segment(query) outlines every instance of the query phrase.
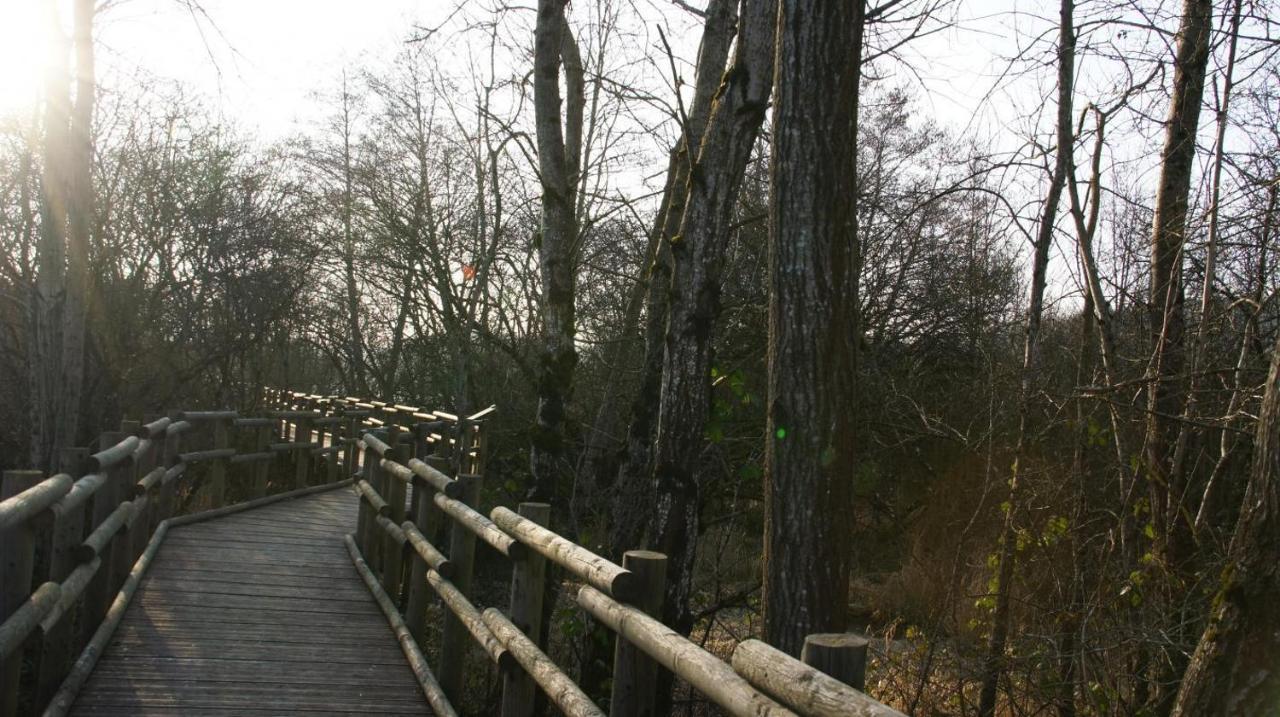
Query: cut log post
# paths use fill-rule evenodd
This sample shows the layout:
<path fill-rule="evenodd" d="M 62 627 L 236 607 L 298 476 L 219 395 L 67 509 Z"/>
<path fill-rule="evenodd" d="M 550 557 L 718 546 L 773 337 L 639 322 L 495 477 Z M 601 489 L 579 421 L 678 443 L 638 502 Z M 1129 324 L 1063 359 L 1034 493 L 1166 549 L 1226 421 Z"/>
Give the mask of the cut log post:
<path fill-rule="evenodd" d="M 357 462 L 357 450 L 356 441 L 358 434 L 360 418 L 347 411 L 343 438 L 344 442 L 343 461 L 344 473 L 347 478 L 354 475 L 358 469 Z"/>
<path fill-rule="evenodd" d="M 540 640 L 546 572 L 546 560 L 542 555 L 534 553 L 526 559 L 513 564 L 510 597 L 510 621 L 541 649 L 546 647 Z M 501 713 L 502 717 L 529 717 L 533 714 L 536 685 L 531 677 L 523 669 L 504 672 Z M 550 504 L 526 502 L 518 506 L 519 515 L 545 527 L 550 521 Z"/>
<path fill-rule="evenodd" d="M 374 462 L 369 460 L 366 449 L 362 467 L 363 477 L 357 484 L 357 494 L 358 506 L 356 540 L 366 564 L 370 564 L 373 541 L 371 536 L 373 535 L 370 529 L 376 516 L 376 512 L 359 487 L 361 483 L 371 487 L 375 468 Z"/>
<path fill-rule="evenodd" d="M 384 586 L 388 594 L 396 604 L 400 604 L 403 570 L 403 562 L 406 557 L 403 544 L 397 545 L 384 530 L 384 562 L 383 566 Z M 397 526 L 404 522 L 406 517 L 407 483 L 384 473 L 385 498 L 390 507 L 390 519 Z M 408 449 L 402 442 L 393 441 L 387 455 L 389 460 L 402 466 L 408 459 Z"/>
<path fill-rule="evenodd" d="M 801 714 L 818 717 L 903 717 L 901 713 L 877 702 L 852 686 L 827 674 L 812 663 L 807 664 L 759 640 L 750 639 L 742 642 L 736 647 L 731 659 L 734 670 L 756 687 L 764 690 Z M 849 634 L 808 635 L 804 649 L 806 656 L 845 674 L 860 679 L 865 665 L 866 639 Z"/>
<path fill-rule="evenodd" d="M 297 462 L 295 468 L 294 489 L 300 489 L 308 486 L 310 480 L 311 454 L 308 448 L 296 449 L 293 453 Z M 310 417 L 305 416 L 294 419 L 295 434 L 292 440 L 295 443 L 306 443 L 311 441 Z"/>
<path fill-rule="evenodd" d="M 411 564 L 406 611 L 406 623 L 415 640 L 420 644 L 425 644 L 426 630 L 426 613 L 431 601 L 432 591 L 426 586 L 426 577 L 428 566 L 424 558 L 416 553 L 411 558 Z M 432 487 L 422 480 L 415 480 L 413 483 L 414 503 L 413 523 L 429 545 L 433 538 L 433 512 Z"/>
<path fill-rule="evenodd" d="M 210 467 L 208 497 L 209 495 L 209 508 L 214 509 L 224 507 L 226 499 L 226 477 L 227 463 L 225 459 L 219 459 L 212 462 Z M 229 448 L 228 420 L 216 419 L 212 421 L 213 439 L 213 450 L 221 450 Z"/>
<path fill-rule="evenodd" d="M 269 472 L 272 460 L 260 460 L 253 463 L 251 468 L 252 474 L 252 483 L 251 494 L 254 499 L 267 495 Z M 255 452 L 260 453 L 267 452 L 271 439 L 272 426 L 269 422 L 255 428 Z"/>
<path fill-rule="evenodd" d="M 171 517 L 175 511 L 177 481 L 162 481 L 155 518 L 155 523 L 152 527 L 152 533 L 157 528 L 160 522 Z M 166 468 L 171 469 L 178 465 L 181 445 L 181 434 L 172 422 L 163 434 L 164 442 L 162 448 L 162 463 Z M 172 418 L 180 415 L 180 411 L 170 411 L 168 415 Z"/>
<path fill-rule="evenodd" d="M 865 691 L 865 674 L 869 641 L 864 637 L 848 633 L 823 633 L 806 636 L 800 661 L 859 691 Z"/>
<path fill-rule="evenodd" d="M 655 713 L 658 665 L 634 645 L 619 636 L 615 642 L 610 716 L 615 717 L 654 717 Z M 635 606 L 651 616 L 658 616 L 661 611 L 665 592 L 667 557 L 663 554 L 651 551 L 635 550 L 624 553 L 623 567 L 635 575 L 639 586 Z"/>
<path fill-rule="evenodd" d="M 446 694 L 455 702 L 461 698 L 469 632 L 459 619 L 450 612 L 445 615 L 441 648 L 440 682 Z M 450 522 L 449 558 L 455 569 L 455 574 L 452 583 L 464 597 L 470 593 L 474 566 L 475 536 L 469 529 L 455 521 Z M 474 475 L 458 476 L 458 481 L 462 483 L 462 502 L 471 507 L 478 503 L 482 478 Z"/>
<path fill-rule="evenodd" d="M 67 673 L 74 650 L 74 614 L 67 614 L 43 631 L 40 658 L 36 670 L 37 704 L 45 705 L 58 688 Z M 84 504 L 78 502 L 64 510 L 62 503 L 55 504 L 51 510 L 53 516 L 53 533 L 50 555 L 49 579 L 62 584 L 76 568 L 73 551 L 84 539 Z M 60 451 L 60 469 L 77 479 L 81 477 L 80 469 L 88 455 L 88 448 L 67 448 Z M 68 612 L 74 612 L 77 599 Z"/>
<path fill-rule="evenodd" d="M 108 609 L 117 583 L 117 578 L 113 573 L 114 562 L 104 557 L 100 570 L 94 575 L 85 591 L 80 623 L 80 633 L 77 643 L 83 645 L 89 642 Z M 112 469 L 107 472 L 103 483 L 93 495 L 88 528 L 89 534 L 108 519 L 122 500 L 119 469 Z M 117 432 L 104 432 L 99 439 L 99 453 L 124 439 L 124 434 Z"/>
<path fill-rule="evenodd" d="M 31 523 L 29 519 L 0 532 L 0 624 L 26 603 L 31 593 L 36 539 Z M 0 717 L 11 717 L 18 714 L 20 677 L 23 663 L 23 650 L 20 646 L 9 656 L 0 655 Z M 10 498 L 40 483 L 43 475 L 38 471 L 12 471 L 5 471 L 0 479 L 0 500 Z"/>
<path fill-rule="evenodd" d="M 139 482 L 150 471 L 153 453 L 152 449 L 153 443 L 150 439 L 143 437 L 142 421 L 124 420 L 121 424 L 121 431 L 127 434 L 142 437 L 141 443 L 135 451 L 131 467 L 126 475 L 125 482 L 126 489 L 122 498 L 127 499 L 140 495 Z M 134 520 L 138 521 L 139 529 L 130 531 L 127 541 L 130 563 L 144 552 L 149 535 L 148 531 L 140 527 L 148 524 L 147 512 L 153 508 L 146 499 L 135 501 L 136 509 Z"/>

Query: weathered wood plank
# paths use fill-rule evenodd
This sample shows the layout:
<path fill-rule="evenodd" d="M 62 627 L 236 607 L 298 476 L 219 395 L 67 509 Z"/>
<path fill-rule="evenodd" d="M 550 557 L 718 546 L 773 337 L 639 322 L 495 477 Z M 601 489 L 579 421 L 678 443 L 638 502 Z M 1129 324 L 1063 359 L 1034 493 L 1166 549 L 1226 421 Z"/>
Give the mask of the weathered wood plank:
<path fill-rule="evenodd" d="M 182 714 L 430 714 L 421 689 L 381 611 L 349 559 L 341 538 L 355 527 L 357 501 L 351 489 L 337 489 L 171 528 L 114 636 L 76 700 L 71 714 L 113 715 Z"/>

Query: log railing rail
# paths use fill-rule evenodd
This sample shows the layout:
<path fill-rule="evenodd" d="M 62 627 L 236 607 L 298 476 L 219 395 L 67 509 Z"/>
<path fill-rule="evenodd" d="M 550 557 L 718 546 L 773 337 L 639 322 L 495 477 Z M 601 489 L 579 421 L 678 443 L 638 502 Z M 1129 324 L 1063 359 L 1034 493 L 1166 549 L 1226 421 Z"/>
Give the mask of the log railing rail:
<path fill-rule="evenodd" d="M 657 686 L 657 665 L 669 670 L 728 713 L 741 716 L 820 715 L 900 715 L 848 683 L 862 684 L 861 673 L 829 675 L 832 662 L 819 660 L 809 665 L 754 639 L 742 642 L 729 664 L 657 621 L 664 589 L 665 556 L 648 551 L 629 551 L 621 566 L 547 529 L 551 510 L 545 503 L 521 503 L 517 511 L 497 505 L 485 515 L 478 506 L 484 451 L 474 450 L 468 438 L 484 435 L 477 415 L 455 420 L 456 439 L 412 420 L 438 420 L 441 414 L 339 398 L 338 405 L 356 405 L 383 412 L 378 433 L 366 431 L 357 442 L 362 468 L 356 483 L 360 507 L 356 533 L 348 538 L 348 548 L 381 606 L 406 605 L 405 612 L 386 615 L 394 628 L 402 622 L 416 646 L 403 648 L 412 664 L 421 656 L 427 603 L 438 598 L 446 610 L 437 675 L 429 672 L 428 699 L 439 714 L 451 713 L 462 694 L 467 638 L 476 643 L 503 679 L 502 717 L 532 715 L 535 685 L 561 712 L 571 717 L 607 714 L 545 653 L 540 627 L 547 560 L 560 567 L 568 582 L 577 584 L 576 603 L 617 635 L 609 715 L 650 714 Z M 507 558 L 513 567 L 508 611 L 474 605 L 468 597 L 477 539 Z M 811 636 L 814 642 L 837 640 L 843 660 L 865 664 L 866 640 L 844 636 Z M 448 555 L 433 542 L 448 530 Z M 315 402 L 323 397 L 297 396 Z"/>
<path fill-rule="evenodd" d="M 92 668 L 169 526 L 193 518 L 206 519 L 339 485 L 345 468 L 339 465 L 345 444 L 354 446 L 357 414 L 341 421 L 320 421 L 316 440 L 272 441 L 272 435 L 297 437 L 302 434 L 300 415 L 289 411 L 273 411 L 262 417 L 243 417 L 234 411 L 171 411 L 169 416 L 122 423 L 121 430 L 102 433 L 96 453 L 82 447 L 61 450 L 59 472 L 46 478 L 38 471 L 6 471 L 0 484 L 0 717 L 24 713 L 62 713 Z M 298 466 L 292 482 L 280 482 L 268 496 L 268 467 L 281 453 L 292 453 Z M 185 487 L 209 509 L 181 517 L 178 499 Z M 205 432 L 209 446 L 183 452 L 183 439 Z M 228 474 L 238 474 L 244 485 L 234 485 L 240 502 L 227 506 Z M 203 464 L 208 468 L 200 481 L 191 481 L 191 466 Z M 320 465 L 328 482 L 319 484 L 311 475 L 313 462 Z M 247 443 L 253 448 L 242 452 L 231 438 Z"/>
<path fill-rule="evenodd" d="M 60 472 L 47 478 L 33 471 L 6 471 L 0 503 L 0 717 L 23 713 L 65 714 L 99 659 L 169 528 L 349 484 L 359 505 L 354 532 L 344 540 L 353 565 L 385 616 L 428 703 L 437 715 L 452 715 L 463 691 L 468 641 L 476 643 L 502 680 L 502 717 L 532 715 L 536 689 L 567 716 L 606 714 L 548 655 L 541 635 L 548 562 L 557 565 L 579 607 L 617 635 L 610 715 L 652 714 L 659 668 L 667 669 L 731 715 L 898 715 L 861 691 L 867 642 L 845 635 L 812 636 L 800 661 L 754 639 L 742 642 L 727 663 L 659 622 L 666 556 L 648 551 L 629 551 L 620 566 L 551 530 L 549 506 L 535 502 L 481 511 L 480 498 L 485 465 L 485 425 L 495 407 L 467 416 L 358 398 L 269 390 L 266 416 L 248 417 L 233 411 L 178 411 L 101 435 L 97 449 L 62 450 Z M 471 602 L 476 543 L 480 540 L 511 563 L 510 601 L 505 611 Z M 445 610 L 436 674 L 425 656 L 428 606 L 437 599 Z M 294 462 L 289 474 L 269 485 L 269 465 L 284 454 Z M 196 493 L 206 510 L 178 516 L 185 489 L 187 509 Z"/>

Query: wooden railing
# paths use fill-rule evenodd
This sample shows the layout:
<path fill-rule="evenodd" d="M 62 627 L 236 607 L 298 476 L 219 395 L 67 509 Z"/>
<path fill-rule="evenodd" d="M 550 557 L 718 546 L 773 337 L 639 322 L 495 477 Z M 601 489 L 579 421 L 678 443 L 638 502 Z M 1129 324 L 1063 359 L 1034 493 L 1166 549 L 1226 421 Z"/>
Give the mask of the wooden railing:
<path fill-rule="evenodd" d="M 149 422 L 125 421 L 119 430 L 101 434 L 97 452 L 75 447 L 61 451 L 58 474 L 48 477 L 37 471 L 5 471 L 0 492 L 0 717 L 38 712 L 47 707 L 55 714 L 69 706 L 76 689 L 87 677 L 170 524 L 189 521 L 179 500 L 186 493 L 188 508 L 209 508 L 193 516 L 204 519 L 349 481 L 356 433 L 372 426 L 357 410 L 340 417 L 293 409 L 275 410 L 262 417 L 242 417 L 234 411 L 177 411 Z M 269 466 L 282 454 L 291 458 L 292 469 L 269 487 Z M 191 450 L 182 451 L 184 439 L 193 439 Z"/>
<path fill-rule="evenodd" d="M 549 530 L 550 506 L 523 502 L 516 511 L 496 506 L 486 515 L 478 511 L 484 452 L 469 452 L 480 429 L 458 418 L 456 441 L 422 441 L 427 429 L 400 430 L 392 414 L 379 435 L 368 431 L 360 438 L 360 476 L 355 482 L 360 504 L 357 531 L 345 540 L 353 561 L 389 621 L 434 711 L 441 715 L 457 714 L 452 704 L 462 698 L 467 639 L 476 642 L 502 677 L 502 717 L 525 717 L 534 713 L 534 689 L 541 689 L 555 706 L 569 717 L 605 714 L 547 654 L 540 638 L 548 560 L 562 569 L 579 607 L 617 635 L 609 715 L 652 715 L 659 666 L 670 671 L 731 715 L 899 715 L 861 691 L 867 642 L 852 635 L 814 635 L 807 642 L 802 662 L 755 639 L 738 644 L 728 664 L 657 620 L 664 592 L 666 556 L 648 551 L 630 551 L 620 566 Z M 510 600 L 505 614 L 496 608 L 477 606 L 469 600 L 477 539 L 511 561 Z M 437 597 L 446 609 L 436 674 L 429 669 L 423 650 L 428 602 Z M 436 548 L 437 536 L 448 530 L 448 555 Z M 451 450 L 465 457 L 451 460 Z"/>
<path fill-rule="evenodd" d="M 61 472 L 47 478 L 31 470 L 5 472 L 0 514 L 0 717 L 21 713 L 65 714 L 109 640 L 169 528 L 352 482 L 360 504 L 356 531 L 345 540 L 354 565 L 386 616 L 427 699 L 438 715 L 456 714 L 450 702 L 462 698 L 467 640 L 477 642 L 501 676 L 503 717 L 532 714 L 537 688 L 568 716 L 604 714 L 546 653 L 541 635 L 548 560 L 561 568 L 580 608 L 617 634 L 610 714 L 651 714 L 660 665 L 733 715 L 898 715 L 860 691 L 866 643 L 849 635 L 811 637 L 801 662 L 753 639 L 740 643 L 728 664 L 657 621 L 664 589 L 666 557 L 649 551 L 631 551 L 620 566 L 549 530 L 550 507 L 535 503 L 478 511 L 485 461 L 485 419 L 494 408 L 467 417 L 353 398 L 270 390 L 267 416 L 246 418 L 233 411 L 179 411 L 144 424 L 126 421 L 121 431 L 102 434 L 97 452 L 73 448 L 62 452 Z M 510 601 L 506 613 L 471 603 L 476 541 L 483 541 L 511 562 Z M 431 671 L 423 654 L 429 603 L 438 598 L 446 609 L 437 672 Z M 270 464 L 281 454 L 293 460 L 271 480 Z M 448 555 L 434 547 L 443 531 L 448 530 Z M 208 509 L 186 515 L 175 515 L 197 505 Z"/>

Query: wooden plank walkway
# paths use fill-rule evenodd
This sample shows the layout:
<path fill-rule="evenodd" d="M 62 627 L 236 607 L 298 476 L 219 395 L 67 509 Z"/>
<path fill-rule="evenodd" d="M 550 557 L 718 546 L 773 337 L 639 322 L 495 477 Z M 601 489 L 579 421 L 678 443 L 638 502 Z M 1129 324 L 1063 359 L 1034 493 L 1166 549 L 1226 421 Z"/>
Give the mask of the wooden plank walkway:
<path fill-rule="evenodd" d="M 349 489 L 340 489 L 170 529 L 116 633 L 75 702 L 72 715 L 431 714 L 389 626 L 350 561 L 341 537 L 355 529 L 357 502 Z"/>

